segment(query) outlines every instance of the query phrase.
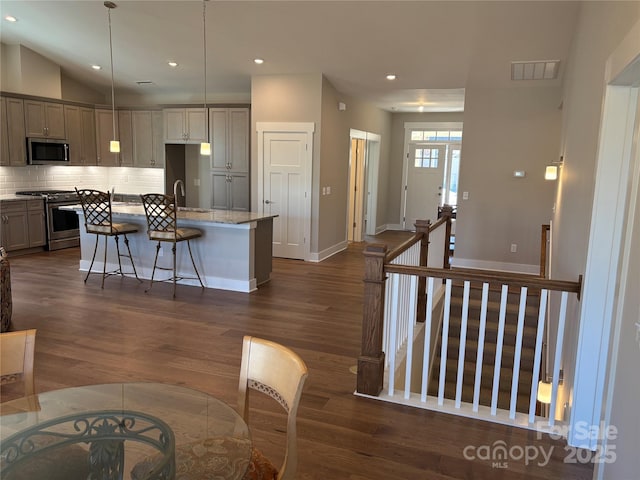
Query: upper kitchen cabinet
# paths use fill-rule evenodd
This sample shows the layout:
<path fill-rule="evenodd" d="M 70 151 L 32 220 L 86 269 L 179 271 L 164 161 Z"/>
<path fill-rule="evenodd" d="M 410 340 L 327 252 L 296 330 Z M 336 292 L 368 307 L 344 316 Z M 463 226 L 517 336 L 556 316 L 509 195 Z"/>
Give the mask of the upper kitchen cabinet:
<path fill-rule="evenodd" d="M 110 141 L 113 140 L 113 116 L 111 110 L 103 109 L 96 109 L 95 112 L 96 138 L 96 151 L 97 149 L 96 164 L 99 166 L 119 166 L 118 153 L 111 153 L 109 150 Z M 116 130 L 119 128 L 116 124 Z"/>
<path fill-rule="evenodd" d="M 96 165 L 97 160 L 96 141 L 95 114 L 95 108 L 81 107 L 70 105 L 65 105 L 65 123 L 67 135 L 67 139 L 69 143 L 69 164 L 77 166 L 90 165 Z"/>
<path fill-rule="evenodd" d="M 157 110 L 155 111 L 132 111 L 133 141 L 133 146 L 134 150 L 133 155 L 134 166 L 139 167 L 149 167 L 164 168 L 164 149 L 163 134 L 164 128 L 162 111 Z"/>
<path fill-rule="evenodd" d="M 209 113 L 212 147 L 211 169 L 224 169 L 234 172 L 249 172 L 249 108 L 212 108 Z"/>
<path fill-rule="evenodd" d="M 203 108 L 171 108 L 163 110 L 165 128 L 164 143 L 185 143 L 190 144 L 207 142 L 207 109 Z"/>
<path fill-rule="evenodd" d="M 24 112 L 24 107 L 23 100 L 10 97 L 0 97 L 0 165 L 5 166 L 25 166 L 27 162 L 26 159 L 26 152 Z"/>
<path fill-rule="evenodd" d="M 26 137 L 42 137 L 60 139 L 66 139 L 64 112 L 64 105 L 60 103 L 47 102 L 28 100 L 24 100 L 25 123 Z"/>

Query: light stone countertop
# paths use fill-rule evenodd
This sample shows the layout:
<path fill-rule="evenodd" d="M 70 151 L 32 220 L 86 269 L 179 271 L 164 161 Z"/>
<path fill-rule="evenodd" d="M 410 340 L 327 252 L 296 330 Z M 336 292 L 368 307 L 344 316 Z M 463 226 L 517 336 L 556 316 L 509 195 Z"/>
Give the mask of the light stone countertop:
<path fill-rule="evenodd" d="M 203 209 L 199 208 L 179 207 L 177 214 L 177 220 L 183 220 L 207 223 L 234 224 L 242 224 L 276 217 L 279 215 L 267 215 L 254 212 L 248 212 L 224 210 Z M 119 215 L 132 216 L 140 216 L 145 217 L 145 213 L 142 204 L 138 203 L 120 202 L 112 202 L 112 214 L 115 216 Z M 77 205 L 59 207 L 62 209 L 81 211 L 81 206 Z"/>
<path fill-rule="evenodd" d="M 4 201 L 31 200 L 40 200 L 43 198 L 39 196 L 29 196 L 10 194 L 3 194 L 5 195 L 0 195 L 0 201 Z"/>

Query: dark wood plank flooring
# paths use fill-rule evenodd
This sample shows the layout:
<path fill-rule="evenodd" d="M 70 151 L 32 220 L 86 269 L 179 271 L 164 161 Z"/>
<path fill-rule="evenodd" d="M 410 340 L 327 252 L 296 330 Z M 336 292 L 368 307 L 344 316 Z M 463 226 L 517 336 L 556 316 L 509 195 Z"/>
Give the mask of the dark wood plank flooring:
<path fill-rule="evenodd" d="M 272 280 L 252 294 L 178 286 L 177 300 L 171 299 L 171 285 L 158 283 L 148 295 L 134 279 L 108 278 L 102 291 L 99 276 L 92 276 L 85 286 L 78 268 L 79 249 L 69 249 L 10 258 L 13 296 L 13 321 L 16 329 L 37 328 L 36 353 L 36 389 L 40 391 L 88 384 L 127 381 L 152 381 L 181 384 L 210 393 L 235 406 L 242 336 L 248 334 L 271 339 L 293 348 L 306 362 L 310 371 L 298 414 L 299 479 L 560 479 L 590 479 L 593 471 L 590 465 L 565 464 L 565 443 L 529 431 L 355 397 L 355 375 L 350 372 L 360 352 L 362 303 L 363 242 L 318 264 L 274 258 Z M 284 416 L 267 401 L 254 404 L 251 425 L 255 443 L 277 463 L 282 459 Z M 550 463 L 540 467 L 542 456 L 525 463 L 524 459 L 509 459 L 505 468 L 495 468 L 490 460 L 467 460 L 464 453 L 467 446 L 492 448 L 501 442 L 515 453 L 529 445 L 552 452 Z M 390 232 L 382 237 L 382 242 L 399 243 L 407 234 Z M 10 398 L 11 390 L 2 391 L 2 401 Z"/>

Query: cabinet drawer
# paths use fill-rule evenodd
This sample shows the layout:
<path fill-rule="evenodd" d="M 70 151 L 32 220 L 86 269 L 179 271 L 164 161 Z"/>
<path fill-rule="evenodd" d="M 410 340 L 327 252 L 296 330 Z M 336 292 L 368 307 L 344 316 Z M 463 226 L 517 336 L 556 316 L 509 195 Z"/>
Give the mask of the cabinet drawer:
<path fill-rule="evenodd" d="M 26 201 L 27 205 L 27 210 L 32 211 L 43 211 L 44 207 L 44 201 L 39 199 L 37 200 L 28 200 Z"/>
<path fill-rule="evenodd" d="M 6 214 L 20 212 L 26 212 L 27 208 L 27 201 L 23 200 L 18 200 L 14 201 L 4 201 L 0 202 L 2 214 Z M 41 203 L 41 208 L 43 208 L 42 205 Z"/>

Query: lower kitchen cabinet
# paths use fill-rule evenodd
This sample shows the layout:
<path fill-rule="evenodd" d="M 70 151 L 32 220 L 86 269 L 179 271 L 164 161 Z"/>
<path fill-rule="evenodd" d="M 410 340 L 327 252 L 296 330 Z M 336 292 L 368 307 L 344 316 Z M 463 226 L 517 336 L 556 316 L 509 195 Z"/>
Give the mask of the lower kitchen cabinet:
<path fill-rule="evenodd" d="M 248 211 L 250 206 L 249 203 L 249 178 L 248 173 L 236 173 L 212 172 L 212 203 L 211 208 L 216 209 L 223 209 L 241 211 Z"/>
<path fill-rule="evenodd" d="M 17 201 L 1 201 L 1 209 L 0 221 L 1 229 L 0 238 L 3 245 L 7 251 L 12 251 L 35 247 L 45 246 L 46 242 L 46 230 L 44 214 L 43 200 L 19 200 Z"/>

